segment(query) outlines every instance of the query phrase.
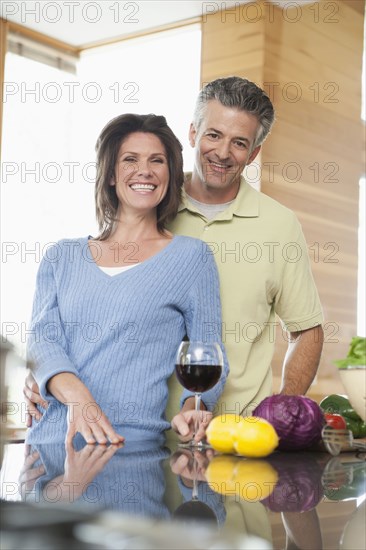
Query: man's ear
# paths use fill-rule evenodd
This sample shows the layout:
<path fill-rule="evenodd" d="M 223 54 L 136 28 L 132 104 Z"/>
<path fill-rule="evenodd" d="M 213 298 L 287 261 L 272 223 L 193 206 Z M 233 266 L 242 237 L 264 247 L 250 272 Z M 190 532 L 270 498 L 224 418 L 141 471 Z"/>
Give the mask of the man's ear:
<path fill-rule="evenodd" d="M 197 134 L 197 131 L 195 127 L 193 121 L 190 125 L 189 134 L 189 142 L 191 146 L 191 147 L 195 147 L 196 138 Z"/>
<path fill-rule="evenodd" d="M 248 164 L 250 164 L 256 157 L 261 149 L 261 145 L 259 145 L 252 151 L 249 157 L 247 165 Z"/>

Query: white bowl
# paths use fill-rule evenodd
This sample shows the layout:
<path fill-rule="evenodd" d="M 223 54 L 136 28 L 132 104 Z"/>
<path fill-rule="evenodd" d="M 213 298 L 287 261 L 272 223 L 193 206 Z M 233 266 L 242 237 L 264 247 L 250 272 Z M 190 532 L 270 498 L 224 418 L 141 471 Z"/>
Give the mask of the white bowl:
<path fill-rule="evenodd" d="M 362 366 L 351 366 L 351 365 L 345 369 L 339 369 L 338 371 L 343 385 L 349 400 L 352 406 L 362 419 L 366 422 L 366 365 Z"/>

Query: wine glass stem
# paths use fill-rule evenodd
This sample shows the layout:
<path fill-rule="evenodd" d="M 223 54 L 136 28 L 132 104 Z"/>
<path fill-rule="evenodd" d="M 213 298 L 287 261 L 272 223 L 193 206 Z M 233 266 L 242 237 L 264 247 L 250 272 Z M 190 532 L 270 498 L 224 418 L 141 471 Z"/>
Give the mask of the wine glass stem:
<path fill-rule="evenodd" d="M 199 413 L 201 409 L 200 404 L 201 406 L 201 394 L 199 393 L 195 393 L 195 410 L 196 412 L 195 419 L 194 431 L 193 440 L 198 432 L 200 422 L 199 417 Z"/>
<path fill-rule="evenodd" d="M 198 487 L 197 483 L 198 471 L 198 464 L 193 450 L 192 454 L 193 456 L 193 481 L 192 496 L 192 500 L 198 500 Z"/>

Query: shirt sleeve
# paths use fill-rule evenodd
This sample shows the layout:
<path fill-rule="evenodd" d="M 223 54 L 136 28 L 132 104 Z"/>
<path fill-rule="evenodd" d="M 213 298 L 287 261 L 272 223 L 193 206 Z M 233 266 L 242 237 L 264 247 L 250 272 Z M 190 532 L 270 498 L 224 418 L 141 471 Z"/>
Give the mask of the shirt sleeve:
<path fill-rule="evenodd" d="M 221 376 L 218 383 L 209 391 L 202 393 L 202 400 L 208 410 L 212 411 L 223 390 L 229 371 L 229 367 L 225 349 L 221 339 L 222 326 L 220 292 L 218 271 L 212 255 L 209 251 L 205 252 L 201 247 L 197 262 L 201 262 L 202 266 L 201 271 L 189 293 L 189 308 L 185 319 L 188 339 L 192 341 L 215 342 L 219 343 L 223 354 L 224 362 Z M 195 394 L 186 390 L 182 394 L 181 406 L 187 398 Z M 202 241 L 201 245 L 208 248 L 208 246 Z"/>
<path fill-rule="evenodd" d="M 280 278 L 281 283 L 275 299 L 275 309 L 276 313 L 280 318 L 286 330 L 293 332 L 309 329 L 323 323 L 323 313 L 318 293 L 311 270 L 310 261 L 305 240 L 300 223 L 294 215 L 291 234 L 293 236 L 286 244 L 283 248 L 283 268 Z"/>
<path fill-rule="evenodd" d="M 47 390 L 47 384 L 51 377 L 62 372 L 68 372 L 78 376 L 78 372 L 67 353 L 68 347 L 58 305 L 57 287 L 54 274 L 55 263 L 45 257 L 42 261 L 37 275 L 36 288 L 32 311 L 31 326 L 27 343 L 27 355 L 32 367 L 33 373 L 39 387 L 41 396 L 47 400 L 55 399 Z"/>

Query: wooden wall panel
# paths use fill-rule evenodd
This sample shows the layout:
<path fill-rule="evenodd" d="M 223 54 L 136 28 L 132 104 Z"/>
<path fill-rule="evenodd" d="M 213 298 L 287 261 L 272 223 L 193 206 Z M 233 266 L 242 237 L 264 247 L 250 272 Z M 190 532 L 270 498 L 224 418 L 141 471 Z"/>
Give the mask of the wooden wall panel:
<path fill-rule="evenodd" d="M 219 77 L 234 75 L 244 76 L 256 82 L 262 82 L 264 57 L 264 17 L 247 25 L 243 25 L 241 9 L 237 8 L 235 14 L 220 11 L 206 16 L 202 21 L 202 56 L 201 79 L 203 83 Z"/>
<path fill-rule="evenodd" d="M 279 181 L 269 184 L 263 176 L 262 190 L 296 211 L 311 249 L 313 274 L 322 300 L 326 321 L 326 341 L 317 383 L 311 391 L 321 394 L 326 383 L 338 385 L 340 381 L 332 361 L 346 353 L 350 338 L 356 333 L 357 275 L 358 184 L 362 171 L 362 126 L 360 118 L 361 96 L 361 70 L 363 35 L 363 17 L 343 2 L 333 2 L 337 9 L 330 23 L 325 17 L 314 20 L 314 6 L 302 6 L 302 18 L 293 24 L 280 17 L 279 9 L 275 8 L 277 25 L 266 24 L 264 82 L 279 82 L 278 89 L 294 94 L 278 93 L 273 97 L 278 119 L 272 136 L 263 149 L 262 162 L 275 158 L 283 166 L 295 161 L 303 177 L 295 183 Z M 278 385 L 286 343 L 279 339 L 273 363 Z M 324 14 L 331 3 L 319 2 L 319 15 Z M 327 253 L 332 248 L 337 251 L 332 259 L 338 261 L 329 263 Z M 315 180 L 314 162 L 320 167 L 318 181 Z M 314 261 L 315 247 L 313 243 L 318 243 L 319 257 Z M 295 82 L 294 86 L 288 86 L 288 82 Z"/>
<path fill-rule="evenodd" d="M 347 353 L 349 340 L 356 332 L 358 200 L 359 180 L 364 171 L 364 127 L 361 121 L 361 78 L 364 14 L 354 2 L 346 0 L 329 2 L 322 0 L 318 3 L 287 8 L 285 14 L 280 8 L 257 2 L 262 17 L 255 24 L 244 17 L 242 8 L 238 8 L 236 20 L 218 13 L 208 16 L 203 24 L 202 82 L 233 74 L 249 78 L 265 88 L 275 105 L 277 119 L 272 134 L 262 148 L 262 191 L 294 210 L 302 224 L 307 241 L 314 275 L 324 308 L 326 341 L 317 380 L 311 391 L 313 395 L 342 390 L 333 360 Z M 287 343 L 279 331 L 273 364 L 275 376 L 275 389 L 278 389 L 283 359 Z"/>

